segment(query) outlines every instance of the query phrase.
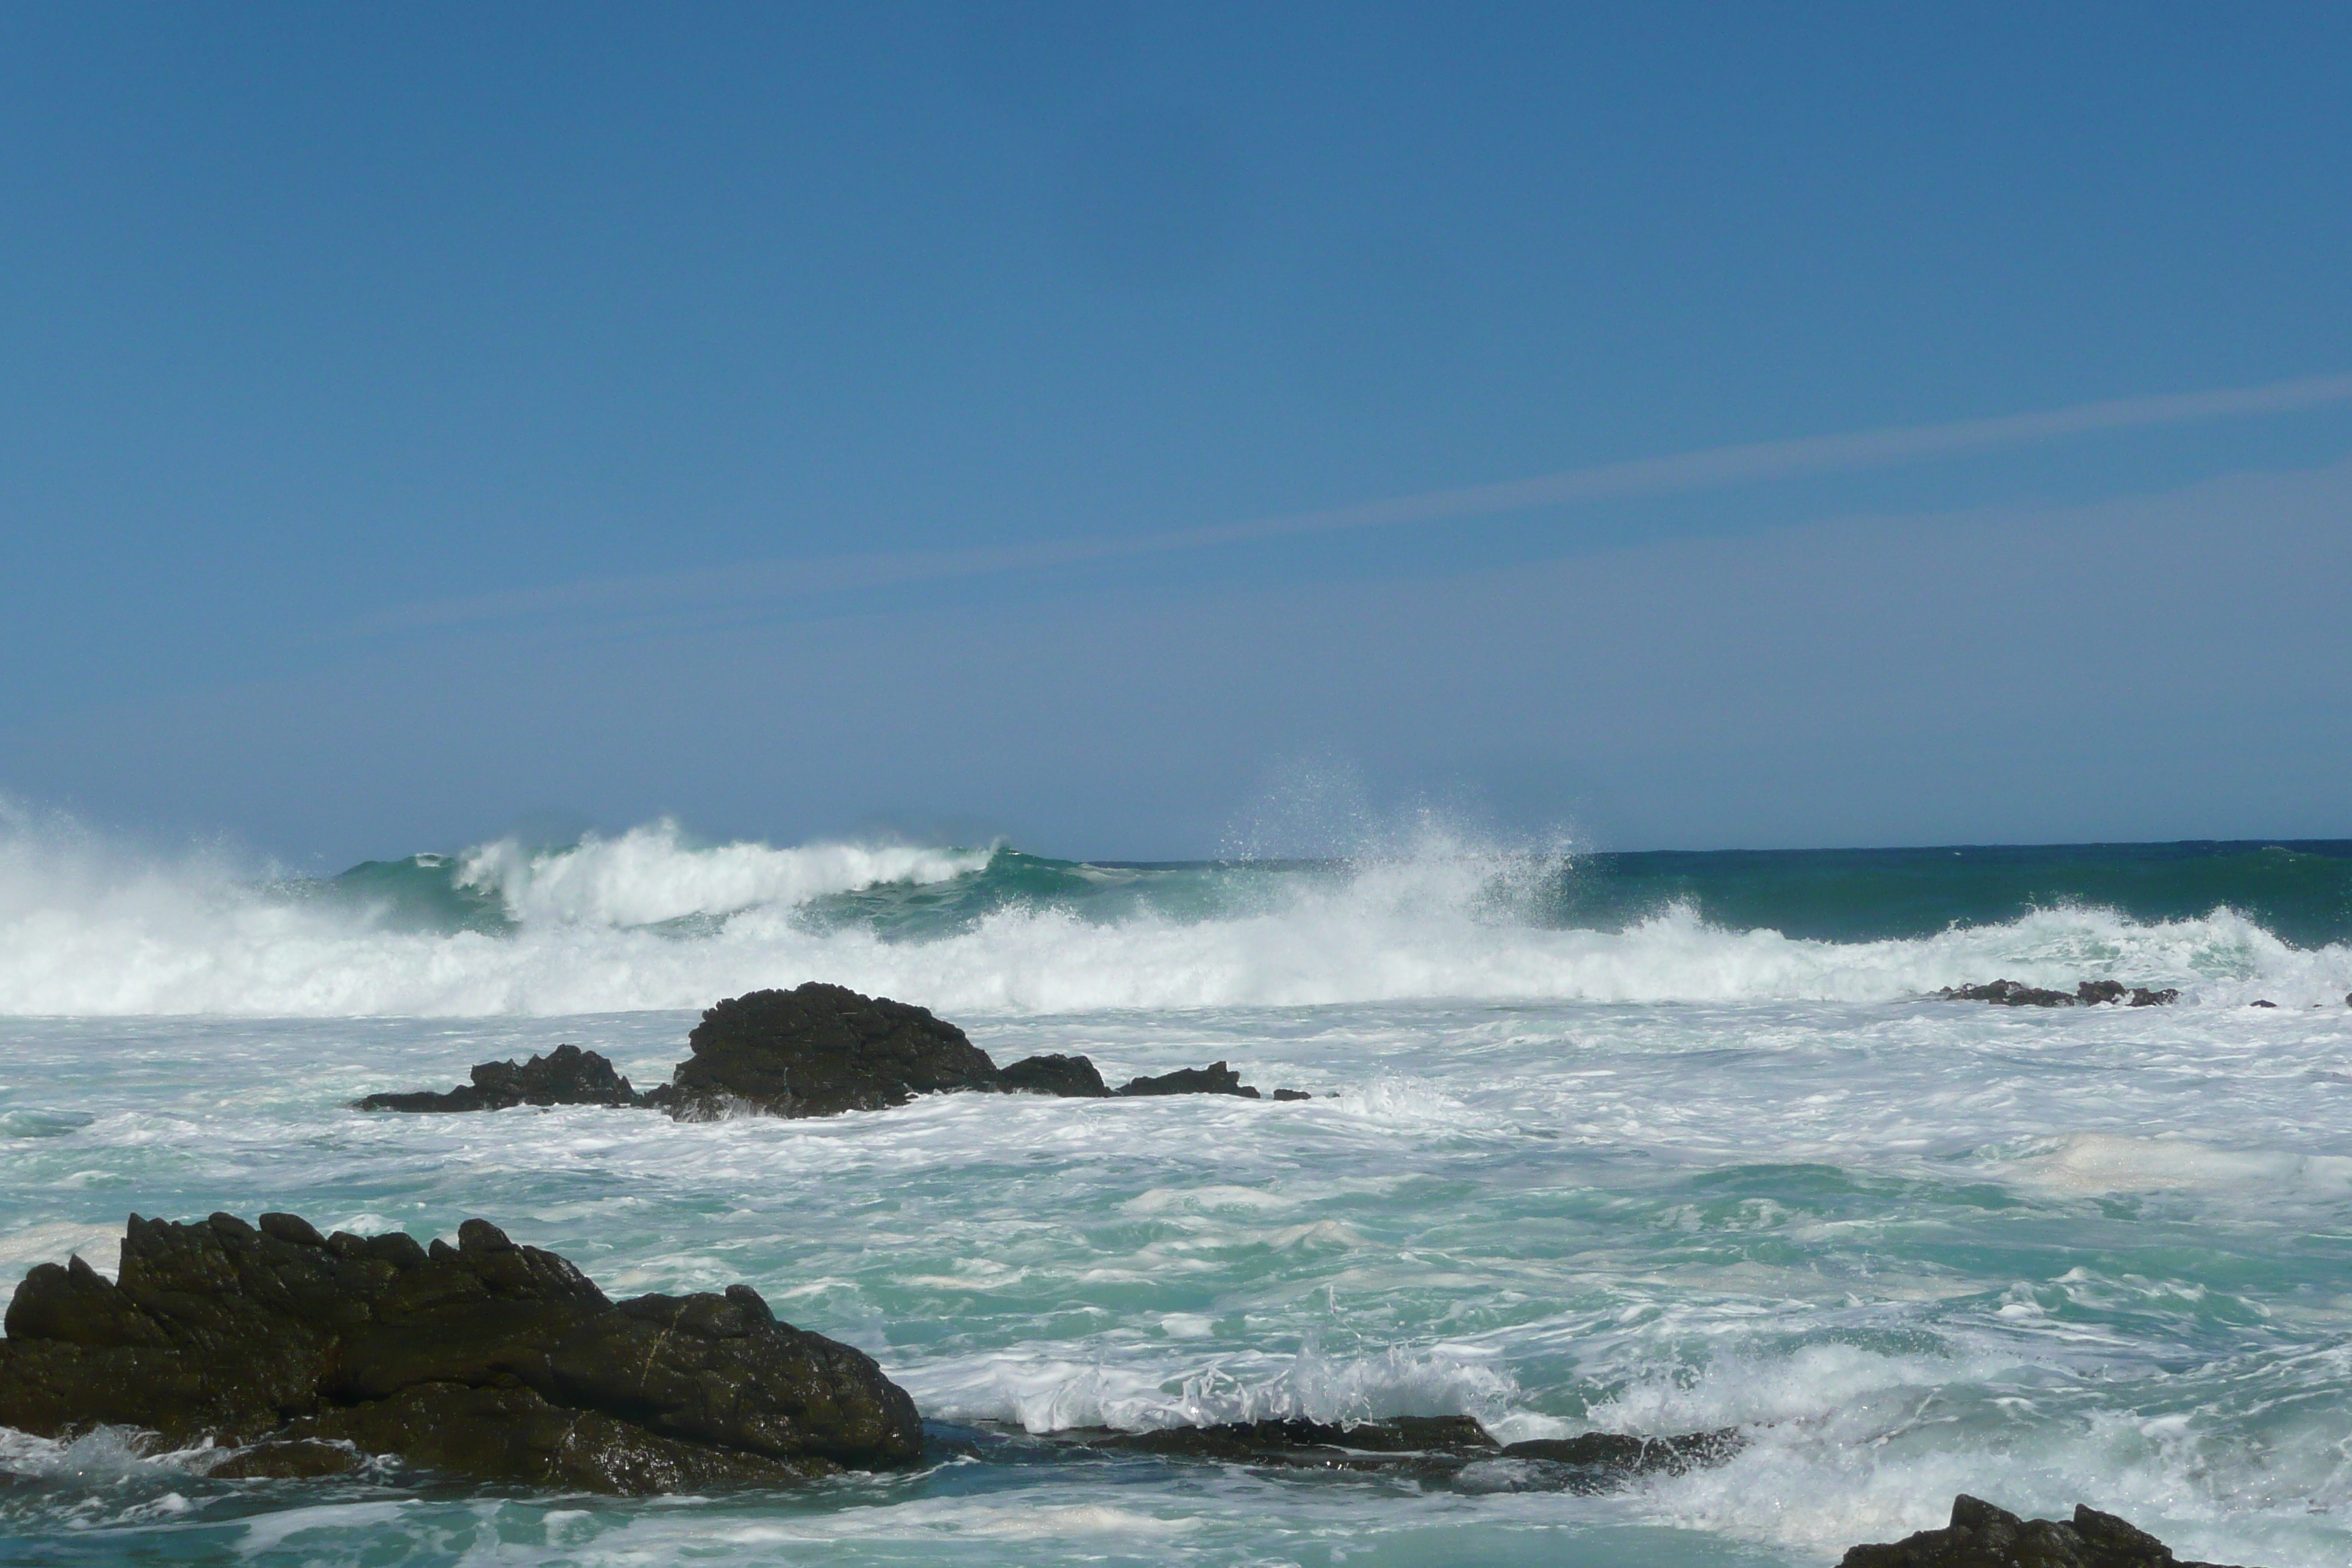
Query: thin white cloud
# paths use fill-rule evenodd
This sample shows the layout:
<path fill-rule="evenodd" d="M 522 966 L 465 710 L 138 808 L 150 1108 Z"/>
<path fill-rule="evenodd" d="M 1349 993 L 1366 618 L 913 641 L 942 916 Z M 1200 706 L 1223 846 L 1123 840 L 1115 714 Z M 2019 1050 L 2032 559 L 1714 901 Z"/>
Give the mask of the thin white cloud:
<path fill-rule="evenodd" d="M 1192 529 L 1075 539 L 993 548 L 851 555 L 756 563 L 678 574 L 599 580 L 400 606 L 363 622 L 362 630 L 388 631 L 570 612 L 800 595 L 1141 556 L 1282 537 L 1507 513 L 1556 505 L 1700 490 L 1813 475 L 1877 468 L 1967 452 L 2053 441 L 2076 436 L 2288 412 L 2352 400 L 2352 374 L 2293 379 L 2257 386 L 2098 401 L 2059 409 L 1947 423 L 1720 447 L 1514 480 Z"/>

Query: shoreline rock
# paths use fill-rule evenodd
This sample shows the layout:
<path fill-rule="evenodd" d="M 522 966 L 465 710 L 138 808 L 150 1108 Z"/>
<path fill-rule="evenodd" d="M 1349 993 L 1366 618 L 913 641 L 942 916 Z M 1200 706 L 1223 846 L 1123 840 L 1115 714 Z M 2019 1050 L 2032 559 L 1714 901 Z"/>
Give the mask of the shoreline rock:
<path fill-rule="evenodd" d="M 1955 1497 L 1949 1523 L 1945 1529 L 1917 1532 L 1897 1542 L 1860 1544 L 1845 1552 L 1839 1568 L 2221 1568 L 2225 1565 L 2179 1561 L 2163 1542 L 2118 1517 L 2078 1504 L 2071 1521 L 2027 1520 L 1965 1493 Z"/>
<path fill-rule="evenodd" d="M 1931 994 L 1941 1000 L 1981 1001 L 2001 1005 L 2051 1007 L 2122 1004 L 2133 1007 L 2171 1005 L 2179 1000 L 2179 989 L 2128 986 L 2115 980 L 2082 981 L 2073 992 L 2033 987 L 2004 978 L 1989 983 L 1943 988 Z"/>
<path fill-rule="evenodd" d="M 361 1454 L 382 1454 L 473 1479 L 643 1495 L 720 1484 L 774 1485 L 918 1459 L 923 1440 L 913 1402 L 861 1351 L 780 1321 L 748 1285 L 712 1293 L 612 1300 L 562 1257 L 515 1243 L 485 1220 L 467 1220 L 456 1245 L 420 1246 L 406 1234 L 323 1236 L 299 1215 L 268 1213 L 256 1226 L 222 1213 L 194 1225 L 130 1217 L 115 1283 L 79 1259 L 33 1268 L 9 1304 L 0 1343 L 0 1425 L 54 1438 L 103 1425 L 141 1428 L 178 1447 L 210 1438 L 236 1448 L 214 1474 L 310 1477 L 354 1468 Z"/>

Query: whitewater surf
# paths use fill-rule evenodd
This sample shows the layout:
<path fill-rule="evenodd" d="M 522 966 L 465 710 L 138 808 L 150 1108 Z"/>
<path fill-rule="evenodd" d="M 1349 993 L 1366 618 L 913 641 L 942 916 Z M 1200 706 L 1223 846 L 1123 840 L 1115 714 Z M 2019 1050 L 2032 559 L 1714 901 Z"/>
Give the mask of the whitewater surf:
<path fill-rule="evenodd" d="M 2085 1500 L 2149 1528 L 2186 1556 L 2314 1568 L 2352 1550 L 2352 846 L 2257 844 L 1666 858 L 1493 848 L 1426 826 L 1349 860 L 1090 866 L 990 846 L 703 844 L 660 822 L 567 845 L 498 841 L 296 879 L 217 855 L 144 857 L 86 834 L 22 829 L 0 840 L 0 1279 L 77 1250 L 104 1271 L 125 1214 L 296 1211 L 328 1227 L 446 1236 L 476 1214 L 577 1261 L 614 1294 L 753 1284 L 783 1319 L 864 1348 L 913 1395 L 938 1444 L 925 1468 L 783 1492 L 638 1501 L 459 1489 L 388 1471 L 315 1483 L 229 1481 L 114 1430 L 64 1443 L 0 1433 L 0 1556 L 30 1561 L 629 1561 L 1810 1563 L 1942 1521 L 1958 1490 L 2049 1516 Z M 407 1118 L 350 1110 L 366 1092 L 461 1081 L 469 1065 L 580 1044 L 646 1085 L 665 1078 L 699 1010 L 723 996 L 814 978 L 917 1003 L 959 1023 L 1000 1062 L 1044 1051 L 1090 1055 L 1112 1081 L 1226 1058 L 1249 1080 L 1313 1089 L 1311 1102 L 940 1096 L 884 1112 L 693 1123 L 604 1107 Z M 978 1440 L 1300 1415 L 1318 1421 L 1471 1415 L 1502 1438 L 1738 1429 L 1745 1445 L 1725 1463 L 1591 1497 L 1118 1459 L 1003 1462 Z M 1936 999 L 1939 987 L 1999 978 L 2070 989 L 2084 978 L 2178 988 L 2170 1006 L 2029 1009 Z"/>

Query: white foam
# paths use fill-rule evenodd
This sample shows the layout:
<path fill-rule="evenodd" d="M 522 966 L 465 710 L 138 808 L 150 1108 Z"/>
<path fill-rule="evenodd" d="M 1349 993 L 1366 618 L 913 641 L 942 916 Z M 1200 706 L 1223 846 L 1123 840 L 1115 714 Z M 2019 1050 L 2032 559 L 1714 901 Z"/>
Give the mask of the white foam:
<path fill-rule="evenodd" d="M 2003 1163 L 2014 1176 L 2049 1188 L 2088 1194 L 2136 1191 L 2230 1189 L 2257 1186 L 2273 1194 L 2332 1197 L 2352 1194 L 2352 1157 L 2258 1150 L 2230 1150 L 2177 1136 L 2141 1137 L 2099 1132 L 2076 1132 L 2035 1142 Z"/>
<path fill-rule="evenodd" d="M 942 1419 L 1011 1423 L 1038 1434 L 1097 1426 L 1133 1431 L 1299 1417 L 1327 1424 L 1410 1415 L 1468 1415 L 1499 1420 L 1517 1390 L 1508 1373 L 1490 1352 L 1460 1346 L 1352 1357 L 1325 1357 L 1308 1350 L 1286 1360 L 1250 1352 L 1182 1363 L 1083 1363 L 1045 1354 L 1001 1353 L 892 1369 L 925 1411 Z"/>
<path fill-rule="evenodd" d="M 724 916 L 761 906 L 797 906 L 824 895 L 896 883 L 939 883 L 986 867 L 991 851 L 887 845 L 821 844 L 782 848 L 741 840 L 714 847 L 690 846 L 675 822 L 666 819 L 607 838 L 592 833 L 569 848 L 532 851 L 509 838 L 468 850 L 459 859 L 457 885 L 497 893 L 511 914 L 527 925 L 572 924 L 614 927 L 649 925 L 696 915 Z"/>

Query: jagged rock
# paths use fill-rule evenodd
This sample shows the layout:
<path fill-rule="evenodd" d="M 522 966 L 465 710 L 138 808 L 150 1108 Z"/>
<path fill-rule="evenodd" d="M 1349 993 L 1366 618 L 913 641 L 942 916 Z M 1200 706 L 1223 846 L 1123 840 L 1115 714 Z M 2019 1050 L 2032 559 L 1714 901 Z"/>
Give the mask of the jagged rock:
<path fill-rule="evenodd" d="M 1073 1098 L 1108 1098 L 1111 1092 L 1088 1057 L 1043 1053 L 1011 1064 L 1001 1070 L 997 1086 L 1006 1092 L 1020 1092 Z"/>
<path fill-rule="evenodd" d="M 471 1083 L 447 1091 L 386 1092 L 369 1095 L 353 1103 L 357 1110 L 417 1112 L 453 1112 L 507 1109 L 521 1105 L 546 1106 L 573 1104 L 638 1106 L 647 1102 L 602 1054 L 562 1043 L 544 1057 L 534 1055 L 526 1064 L 509 1061 L 478 1064 L 470 1070 Z"/>
<path fill-rule="evenodd" d="M 1858 1545 L 1846 1552 L 1839 1568 L 2221 1568 L 2215 1564 L 2177 1562 L 2169 1547 L 2116 1516 L 2078 1505 L 2072 1521 L 2029 1521 L 1964 1493 L 1955 1498 L 1949 1525 L 1942 1530 L 1917 1532 L 1898 1542 Z"/>
<path fill-rule="evenodd" d="M 811 981 L 791 991 L 765 990 L 726 1000 L 708 1010 L 688 1038 L 692 1056 L 675 1069 L 673 1114 L 684 1118 L 710 1117 L 739 1109 L 787 1117 L 811 1117 L 903 1105 L 919 1094 L 958 1089 L 994 1089 L 1000 1076 L 992 1060 L 955 1027 L 920 1007 L 858 994 L 841 986 Z"/>
<path fill-rule="evenodd" d="M 50 1437 L 104 1424 L 146 1428 L 176 1447 L 210 1437 L 243 1448 L 214 1473 L 297 1476 L 342 1468 L 331 1454 L 386 1453 L 473 1479 L 631 1493 L 732 1482 L 779 1483 L 852 1467 L 901 1464 L 920 1453 L 920 1426 L 911 1401 L 860 1351 L 778 1321 L 753 1290 L 739 1284 L 721 1295 L 648 1296 L 615 1303 L 562 1257 L 512 1242 L 486 1220 L 467 1220 L 454 1248 L 436 1239 L 428 1251 L 404 1234 L 322 1237 L 299 1216 L 271 1214 L 256 1226 L 226 1214 L 192 1225 L 131 1217 L 114 1284 L 79 1260 L 35 1267 L 10 1302 L 0 1343 L 0 1424 Z"/>
<path fill-rule="evenodd" d="M 2074 992 L 2035 987 L 2001 978 L 1988 984 L 1943 988 L 1934 994 L 1942 999 L 1980 1001 L 2004 1005 L 2051 1007 L 2105 1005 L 2126 1001 L 2132 1006 L 2166 1005 L 2178 1001 L 2179 990 L 2125 986 L 2122 983 L 2111 980 L 2080 982 Z"/>
<path fill-rule="evenodd" d="M 1261 1098 L 1257 1089 L 1240 1083 L 1238 1073 L 1231 1070 L 1222 1059 L 1203 1068 L 1177 1070 L 1155 1077 L 1137 1077 L 1115 1091 L 1120 1097 L 1147 1097 L 1200 1093 L 1226 1095 L 1255 1099 Z"/>
<path fill-rule="evenodd" d="M 1742 1445 L 1731 1429 L 1659 1438 L 1594 1433 L 1572 1438 L 1502 1445 L 1471 1416 L 1426 1417 L 1404 1417 L 1348 1425 L 1324 1424 L 1303 1419 L 1272 1420 L 1128 1433 L 1094 1430 L 1061 1434 L 1057 1440 L 1095 1448 L 1286 1469 L 1325 1469 L 1408 1474 L 1475 1490 L 1602 1490 L 1652 1472 L 1677 1474 L 1729 1458 Z"/>

